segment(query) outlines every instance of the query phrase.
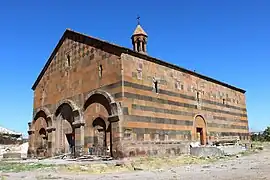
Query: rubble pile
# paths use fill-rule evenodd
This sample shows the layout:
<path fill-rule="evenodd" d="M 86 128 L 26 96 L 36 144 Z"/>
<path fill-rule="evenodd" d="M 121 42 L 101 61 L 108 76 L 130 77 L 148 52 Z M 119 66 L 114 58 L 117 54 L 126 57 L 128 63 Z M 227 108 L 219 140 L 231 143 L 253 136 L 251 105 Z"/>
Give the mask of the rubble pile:
<path fill-rule="evenodd" d="M 0 126 L 0 158 L 3 158 L 3 156 L 7 156 L 8 158 L 8 154 L 20 154 L 20 157 L 25 158 L 27 157 L 28 143 L 29 142 L 24 142 L 23 137 L 22 139 L 22 135 L 23 134 L 12 131 Z"/>

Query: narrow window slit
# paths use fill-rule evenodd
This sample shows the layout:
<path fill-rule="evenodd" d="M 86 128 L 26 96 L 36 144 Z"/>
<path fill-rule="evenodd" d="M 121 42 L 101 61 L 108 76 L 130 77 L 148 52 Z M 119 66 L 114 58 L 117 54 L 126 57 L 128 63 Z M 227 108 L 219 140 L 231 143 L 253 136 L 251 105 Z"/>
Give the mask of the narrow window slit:
<path fill-rule="evenodd" d="M 67 57 L 67 67 L 70 67 L 71 63 L 70 59 L 70 55 L 68 53 L 66 57 Z"/>
<path fill-rule="evenodd" d="M 103 69 L 102 65 L 99 65 L 99 77 L 101 78 L 103 74 L 101 73 L 103 73 Z"/>
<path fill-rule="evenodd" d="M 155 92 L 158 93 L 158 82 L 156 81 L 154 81 Z"/>

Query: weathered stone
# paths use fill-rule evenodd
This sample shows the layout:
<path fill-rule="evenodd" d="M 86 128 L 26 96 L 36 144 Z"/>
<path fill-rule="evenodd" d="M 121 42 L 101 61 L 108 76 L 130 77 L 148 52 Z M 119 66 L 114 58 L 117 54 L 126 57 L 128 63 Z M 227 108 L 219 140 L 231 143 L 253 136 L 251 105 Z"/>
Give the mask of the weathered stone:
<path fill-rule="evenodd" d="M 207 156 L 212 157 L 223 156 L 224 154 L 225 153 L 221 150 L 215 147 L 194 147 L 190 149 L 190 153 L 192 156 L 205 157 L 209 157 Z"/>
<path fill-rule="evenodd" d="M 30 156 L 50 156 L 71 152 L 77 156 L 81 154 L 102 154 L 120 157 L 143 155 L 177 155 L 189 152 L 189 142 L 198 142 L 205 145 L 211 142 L 219 141 L 223 137 L 237 136 L 241 140 L 249 140 L 245 95 L 245 91 L 197 73 L 176 66 L 146 55 L 147 35 L 140 25 L 132 36 L 133 49 L 134 51 L 69 30 L 66 31 L 33 86 L 34 94 L 34 105 L 33 120 L 29 125 L 29 153 L 34 153 Z"/>

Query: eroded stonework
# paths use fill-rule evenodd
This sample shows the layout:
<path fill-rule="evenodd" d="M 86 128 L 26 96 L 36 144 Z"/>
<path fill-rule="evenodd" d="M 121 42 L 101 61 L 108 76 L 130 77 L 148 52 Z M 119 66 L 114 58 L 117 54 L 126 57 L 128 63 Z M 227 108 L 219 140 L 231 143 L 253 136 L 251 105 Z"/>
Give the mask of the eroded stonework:
<path fill-rule="evenodd" d="M 247 115 L 245 97 L 245 91 L 210 78 L 156 59 L 146 55 L 146 40 L 147 35 L 138 33 L 132 36 L 134 51 L 69 30 L 66 31 L 33 86 L 34 94 L 34 104 L 33 121 L 29 123 L 29 156 L 51 156 L 70 152 L 76 155 L 85 154 L 108 155 L 115 157 L 136 156 L 136 155 L 177 154 L 188 153 L 189 142 L 196 141 L 205 144 L 224 138 L 240 138 L 240 140 L 249 140 Z"/>

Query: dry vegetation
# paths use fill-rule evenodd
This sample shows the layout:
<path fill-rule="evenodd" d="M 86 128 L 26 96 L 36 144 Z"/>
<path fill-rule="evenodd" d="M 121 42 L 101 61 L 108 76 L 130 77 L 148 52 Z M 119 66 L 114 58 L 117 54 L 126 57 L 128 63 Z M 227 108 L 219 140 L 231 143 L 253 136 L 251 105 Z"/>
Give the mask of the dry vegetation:
<path fill-rule="evenodd" d="M 36 173 L 35 179 L 61 179 L 60 176 L 65 175 L 72 177 L 76 174 L 88 175 L 93 174 L 106 174 L 115 173 L 113 174 L 128 172 L 144 171 L 144 172 L 157 170 L 160 171 L 165 171 L 169 169 L 180 167 L 184 165 L 192 165 L 196 164 L 200 166 L 201 165 L 207 167 L 216 162 L 224 163 L 231 159 L 231 160 L 236 159 L 240 156 L 247 156 L 252 154 L 257 153 L 265 147 L 270 146 L 270 144 L 254 143 L 253 145 L 253 149 L 239 154 L 236 156 L 228 156 L 208 158 L 193 157 L 189 156 L 167 157 L 147 157 L 133 158 L 125 161 L 111 162 L 103 162 L 97 163 L 89 162 L 78 163 L 74 162 L 63 164 L 46 164 L 41 161 L 38 163 L 16 163 L 5 161 L 0 161 L 0 180 L 5 180 L 9 178 L 4 175 L 7 174 L 11 174 L 15 172 L 30 172 Z"/>

